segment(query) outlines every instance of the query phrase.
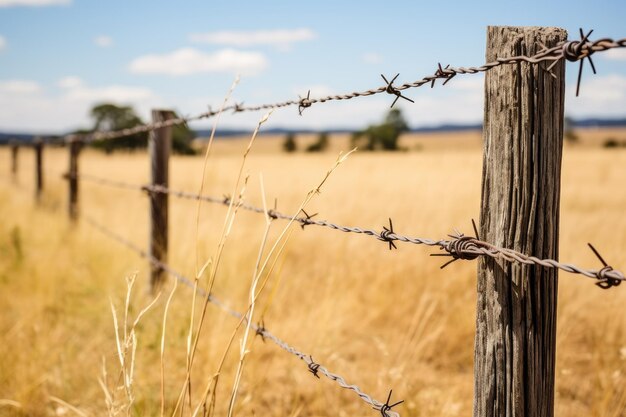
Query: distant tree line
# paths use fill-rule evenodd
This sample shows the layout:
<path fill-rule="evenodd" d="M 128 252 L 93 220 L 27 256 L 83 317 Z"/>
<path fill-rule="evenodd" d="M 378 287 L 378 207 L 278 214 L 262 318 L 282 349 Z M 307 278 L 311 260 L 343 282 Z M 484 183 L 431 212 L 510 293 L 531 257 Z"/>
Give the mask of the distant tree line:
<path fill-rule="evenodd" d="M 329 144 L 328 136 L 328 132 L 323 132 L 319 134 L 317 141 L 307 146 L 305 149 L 306 152 L 322 152 L 326 150 Z M 290 133 L 285 137 L 285 141 L 283 143 L 283 150 L 289 153 L 298 151 L 298 149 L 294 133 Z"/>
<path fill-rule="evenodd" d="M 401 134 L 409 130 L 409 127 L 400 109 L 394 108 L 389 111 L 381 124 L 373 125 L 369 126 L 365 129 L 354 133 L 351 138 L 351 144 L 361 150 L 372 151 L 378 150 L 393 151 L 404 150 L 399 145 L 399 139 Z M 309 145 L 305 150 L 308 152 L 320 152 L 325 150 L 328 146 L 328 134 L 325 132 L 321 132 L 317 141 Z M 297 145 L 293 134 L 288 134 L 285 138 L 282 149 L 286 152 L 293 152 L 297 151 Z"/>
<path fill-rule="evenodd" d="M 372 125 L 361 131 L 354 133 L 351 140 L 352 144 L 360 149 L 370 151 L 378 150 L 393 151 L 397 151 L 402 149 L 398 146 L 398 141 L 401 134 L 409 130 L 408 125 L 399 108 L 393 108 L 387 114 L 384 119 L 383 123 L 376 125 Z"/>
<path fill-rule="evenodd" d="M 137 115 L 132 107 L 128 106 L 120 106 L 109 103 L 105 103 L 94 106 L 91 110 L 90 115 L 94 122 L 93 128 L 79 130 L 73 133 L 86 134 L 96 131 L 115 131 L 130 128 L 144 124 L 143 120 Z M 101 149 L 108 153 L 118 150 L 135 150 L 147 147 L 148 137 L 148 133 L 144 132 L 128 136 L 107 140 L 98 140 L 91 143 L 94 148 Z M 172 149 L 174 153 L 186 155 L 191 155 L 196 153 L 190 144 L 195 137 L 194 132 L 185 125 L 177 125 L 172 127 Z"/>

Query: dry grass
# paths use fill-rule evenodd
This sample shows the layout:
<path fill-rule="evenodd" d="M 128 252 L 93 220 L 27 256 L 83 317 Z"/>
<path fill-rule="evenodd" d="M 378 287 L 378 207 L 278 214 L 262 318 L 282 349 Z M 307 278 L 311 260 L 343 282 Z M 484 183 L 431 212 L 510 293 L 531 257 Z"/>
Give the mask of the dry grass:
<path fill-rule="evenodd" d="M 475 285 L 475 264 L 458 262 L 442 271 L 424 248 L 399 244 L 399 251 L 389 252 L 382 241 L 310 227 L 294 230 L 265 293 L 257 300 L 255 321 L 263 316 L 267 328 L 381 400 L 392 387 L 395 398 L 407 400 L 397 410 L 404 416 L 461 416 L 471 415 Z M 107 399 L 100 383 L 104 358 L 108 372 L 110 394 L 124 398 L 126 389 L 118 390 L 119 357 L 108 298 L 123 307 L 127 276 L 138 275 L 129 306 L 129 323 L 153 300 L 145 291 L 149 269 L 145 262 L 86 224 L 70 225 L 65 212 L 65 184 L 58 178 L 67 163 L 65 150 L 47 150 L 45 156 L 47 175 L 45 197 L 38 208 L 33 204 L 32 155 L 23 149 L 17 186 L 4 172 L 0 184 L 0 330 L 0 415 L 106 415 Z M 381 228 L 390 216 L 397 230 L 414 236 L 441 237 L 456 227 L 469 232 L 471 217 L 478 217 L 481 161 L 478 135 L 471 133 L 438 141 L 435 136 L 404 138 L 405 143 L 420 144 L 422 151 L 393 154 L 354 154 L 329 180 L 320 196 L 310 204 L 311 210 L 339 223 Z M 626 411 L 626 294 L 622 287 L 603 292 L 586 279 L 562 273 L 560 286 L 557 364 L 557 416 L 622 416 Z M 563 168 L 561 258 L 592 267 L 598 264 L 584 243 L 593 241 L 612 264 L 626 269 L 626 190 L 623 185 L 626 150 L 599 149 L 596 139 L 585 137 L 581 146 L 566 146 Z M 300 416 L 329 415 L 375 415 L 353 393 L 339 389 L 331 381 L 314 379 L 302 362 L 256 337 L 250 341 L 233 414 L 239 415 Z M 262 205 L 259 177 L 262 172 L 269 206 L 276 196 L 279 211 L 294 212 L 335 159 L 335 153 L 285 155 L 276 152 L 281 140 L 261 137 L 248 160 L 247 201 Z M 213 291 L 241 311 L 248 307 L 249 287 L 266 225 L 262 216 L 240 211 L 226 244 Z M 171 281 L 157 302 L 133 329 L 137 349 L 133 364 L 133 415 L 159 415 L 161 406 L 161 332 Z M 147 200 L 142 194 L 84 183 L 81 190 L 82 210 L 144 247 L 148 243 Z M 170 303 L 163 357 L 165 411 L 172 411 L 185 378 L 191 294 L 187 288 L 178 287 Z M 237 322 L 210 306 L 198 345 L 192 377 L 192 398 L 196 402 L 213 375 Z M 191 278 L 195 275 L 195 202 L 171 200 L 171 265 Z M 140 184 L 149 178 L 146 154 L 122 154 L 109 157 L 88 150 L 81 158 L 81 171 Z M 217 141 L 207 168 L 206 193 L 221 195 L 232 190 L 246 144 L 241 140 Z M 226 208 L 204 204 L 200 216 L 199 254 L 206 260 L 217 246 Z M 171 168 L 172 187 L 193 191 L 199 189 L 203 159 L 174 157 Z M 235 349 L 228 356 L 216 391 L 216 415 L 226 415 L 240 353 Z M 8 172 L 9 152 L 1 149 L 0 166 Z M 278 237 L 282 223 L 270 230 L 270 243 Z M 333 142 L 334 148 L 348 149 L 347 138 Z"/>

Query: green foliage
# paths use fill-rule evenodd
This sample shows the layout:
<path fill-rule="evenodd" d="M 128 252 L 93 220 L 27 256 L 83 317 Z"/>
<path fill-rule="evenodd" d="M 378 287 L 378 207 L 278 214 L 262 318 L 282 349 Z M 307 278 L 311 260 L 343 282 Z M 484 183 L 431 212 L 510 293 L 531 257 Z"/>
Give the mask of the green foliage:
<path fill-rule="evenodd" d="M 106 103 L 94 106 L 91 111 L 91 116 L 94 120 L 93 131 L 115 131 L 134 127 L 143 124 L 142 120 L 138 117 L 130 106 L 119 106 L 112 104 Z M 105 152 L 110 153 L 117 149 L 128 149 L 133 150 L 146 147 L 147 143 L 148 134 L 144 132 L 124 137 L 107 140 L 97 141 L 93 143 L 94 147 L 105 150 Z"/>
<path fill-rule="evenodd" d="M 173 127 L 172 136 L 172 151 L 177 154 L 186 155 L 192 155 L 196 154 L 195 149 L 190 145 L 195 137 L 195 132 L 190 129 L 186 124 L 181 125 L 177 125 Z"/>
<path fill-rule="evenodd" d="M 297 150 L 297 146 L 294 135 L 290 133 L 286 137 L 284 142 L 283 143 L 283 150 L 286 152 L 291 153 L 296 151 Z"/>
<path fill-rule="evenodd" d="M 133 108 L 129 106 L 118 106 L 114 104 L 105 103 L 93 107 L 91 111 L 91 116 L 94 120 L 94 128 L 88 131 L 82 130 L 76 133 L 83 133 L 97 131 L 115 131 L 135 127 L 144 123 L 136 114 Z M 102 149 L 109 153 L 120 149 L 133 150 L 147 147 L 148 133 L 144 132 L 124 137 L 107 140 L 97 141 L 93 143 L 94 147 Z M 194 132 L 185 125 L 177 125 L 172 128 L 172 149 L 174 153 L 189 155 L 195 154 L 194 150 L 191 146 L 191 142 L 195 137 Z"/>
<path fill-rule="evenodd" d="M 328 135 L 326 132 L 322 132 L 319 136 L 317 141 L 306 148 L 307 153 L 308 152 L 322 152 L 326 150 L 328 146 Z"/>
<path fill-rule="evenodd" d="M 357 146 L 361 149 L 370 151 L 379 150 L 396 151 L 401 149 L 398 146 L 398 140 L 401 134 L 409 129 L 407 123 L 399 109 L 391 109 L 386 116 L 382 124 L 370 126 L 364 130 L 353 134 L 351 141 L 353 146 Z"/>

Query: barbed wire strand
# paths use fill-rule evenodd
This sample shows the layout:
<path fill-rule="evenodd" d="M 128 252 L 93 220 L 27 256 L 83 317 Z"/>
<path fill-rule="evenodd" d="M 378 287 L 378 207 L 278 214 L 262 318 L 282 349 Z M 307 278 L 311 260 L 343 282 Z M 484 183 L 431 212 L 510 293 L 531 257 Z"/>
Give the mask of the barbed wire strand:
<path fill-rule="evenodd" d="M 427 238 L 406 236 L 395 232 L 391 220 L 389 228 L 383 227 L 383 231 L 359 227 L 344 226 L 325 220 L 315 220 L 304 211 L 304 216 L 292 216 L 270 209 L 266 214 L 273 219 L 290 220 L 299 223 L 302 228 L 309 225 L 320 226 L 347 233 L 352 233 L 366 235 L 388 243 L 391 249 L 396 249 L 395 242 L 399 242 L 436 247 L 444 250 L 447 254 L 434 254 L 434 256 L 450 256 L 452 260 L 443 265 L 442 268 L 457 260 L 472 260 L 482 256 L 503 260 L 507 262 L 555 268 L 573 274 L 578 274 L 597 280 L 596 285 L 604 289 L 620 285 L 621 281 L 626 281 L 624 273 L 608 265 L 591 244 L 588 244 L 604 266 L 600 269 L 586 269 L 570 263 L 564 263 L 551 259 L 543 259 L 525 254 L 511 249 L 498 247 L 475 237 L 467 236 L 455 230 L 454 234 L 447 235 L 452 239 L 443 239 L 435 240 Z M 82 174 L 77 177 L 105 185 L 148 192 L 167 194 L 184 199 L 200 200 L 216 204 L 229 205 L 231 199 L 228 195 L 222 198 L 174 190 L 158 185 L 140 185 L 110 180 L 92 175 Z M 261 214 L 267 212 L 262 208 L 239 201 L 237 203 L 241 209 Z"/>
<path fill-rule="evenodd" d="M 524 62 L 534 64 L 545 62 L 552 63 L 547 69 L 549 73 L 557 62 L 564 60 L 572 62 L 581 61 L 577 85 L 577 96 L 579 90 L 582 72 L 582 65 L 585 59 L 589 60 L 595 73 L 595 68 L 591 59 L 592 54 L 616 48 L 626 47 L 626 38 L 615 40 L 608 38 L 604 38 L 594 41 L 588 39 L 592 31 L 584 36 L 581 28 L 581 39 L 567 41 L 550 48 L 544 48 L 538 53 L 532 56 L 526 56 L 500 57 L 493 61 L 476 67 L 452 67 L 448 65 L 444 67 L 439 63 L 435 72 L 418 80 L 396 86 L 392 84 L 398 76 L 397 74 L 390 82 L 381 74 L 386 85 L 377 88 L 317 98 L 310 98 L 310 90 L 306 97 L 274 103 L 270 103 L 252 106 L 245 106 L 241 103 L 234 104 L 223 109 L 235 113 L 298 106 L 298 110 L 301 115 L 303 110 L 315 104 L 333 101 L 340 101 L 386 93 L 396 96 L 392 105 L 401 97 L 409 101 L 413 101 L 399 93 L 408 89 L 421 87 L 430 83 L 431 88 L 435 86 L 437 80 L 441 80 L 442 87 L 458 74 L 475 74 L 489 71 L 499 66 Z M 208 118 L 215 116 L 219 111 L 209 110 L 194 116 L 180 117 L 164 121 L 141 125 L 131 128 L 106 132 L 95 132 L 88 134 L 75 134 L 66 136 L 65 141 L 81 140 L 87 142 L 102 140 L 109 140 L 141 133 L 145 133 L 161 128 L 186 124 L 190 122 Z"/>
<path fill-rule="evenodd" d="M 598 270 L 592 269 L 585 269 L 569 263 L 563 263 L 550 259 L 542 259 L 510 249 L 498 247 L 475 237 L 466 236 L 456 230 L 454 234 L 449 235 L 450 239 L 435 240 L 417 237 L 411 237 L 395 233 L 390 219 L 390 228 L 385 227 L 380 231 L 358 227 L 352 227 L 344 226 L 324 220 L 316 220 L 305 212 L 303 217 L 294 217 L 271 209 L 267 211 L 268 216 L 275 219 L 292 220 L 300 224 L 302 228 L 308 225 L 321 226 L 348 233 L 361 234 L 374 237 L 379 240 L 389 243 L 391 249 L 396 249 L 394 241 L 438 247 L 446 251 L 448 256 L 453 257 L 452 262 L 458 259 L 472 260 L 480 256 L 485 256 L 497 259 L 502 259 L 508 262 L 555 268 L 571 273 L 578 274 L 598 280 L 597 284 L 604 289 L 619 285 L 622 281 L 626 280 L 623 273 L 610 267 L 592 247 L 594 252 L 602 262 L 604 267 Z M 226 205 L 230 205 L 230 197 L 220 198 L 170 190 L 162 186 L 152 185 L 143 187 L 144 191 L 169 194 L 181 198 L 200 200 Z M 237 203 L 242 209 L 262 214 L 266 213 L 264 209 L 241 202 Z"/>
<path fill-rule="evenodd" d="M 298 350 L 273 334 L 263 325 L 251 323 L 251 328 L 265 340 L 268 339 L 280 348 L 304 361 L 310 372 L 317 377 L 319 373 L 336 382 L 340 387 L 353 391 L 365 402 L 380 412 L 385 417 L 399 417 L 399 413 L 389 410 L 389 401 L 382 403 L 363 391 L 356 385 L 348 383 L 342 376 L 332 372 L 320 364 L 315 362 L 311 356 Z M 209 302 L 236 319 L 247 321 L 243 314 L 229 307 L 213 295 L 200 288 L 195 287 L 193 281 L 179 273 L 167 264 L 160 261 L 132 242 L 109 229 L 91 217 L 84 216 L 86 222 L 107 237 L 121 244 L 134 252 L 154 266 L 168 273 L 185 286 L 196 290 L 197 295 L 207 298 Z"/>

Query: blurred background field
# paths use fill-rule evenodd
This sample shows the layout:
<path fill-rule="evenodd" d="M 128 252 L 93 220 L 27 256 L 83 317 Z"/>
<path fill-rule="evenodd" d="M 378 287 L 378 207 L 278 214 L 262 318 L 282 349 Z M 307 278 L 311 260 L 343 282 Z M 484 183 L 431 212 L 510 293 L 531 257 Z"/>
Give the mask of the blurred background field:
<path fill-rule="evenodd" d="M 430 248 L 398 243 L 398 250 L 389 251 L 385 242 L 310 226 L 303 230 L 294 226 L 293 234 L 254 316 L 272 332 L 383 402 L 392 387 L 396 398 L 406 401 L 396 409 L 404 416 L 465 416 L 471 414 L 475 307 L 475 262 L 458 262 L 440 271 L 441 259 L 429 258 Z M 0 218 L 0 416 L 99 415 L 107 413 L 100 381 L 106 368 L 110 387 L 116 383 L 118 365 L 109 299 L 121 310 L 128 276 L 137 273 L 137 286 L 132 298 L 132 315 L 148 304 L 148 263 L 82 221 L 72 227 L 66 216 L 66 149 L 45 149 L 45 191 L 40 205 L 34 203 L 34 174 L 32 150 L 21 148 L 18 180 L 9 177 L 9 149 L 0 149 Z M 482 153 L 480 132 L 468 132 L 404 135 L 400 142 L 407 152 L 357 152 L 339 167 L 306 211 L 343 225 L 382 229 L 390 216 L 399 234 L 442 239 L 455 228 L 470 234 L 471 219 L 479 216 Z M 618 287 L 605 292 L 583 277 L 560 272 L 557 356 L 557 416 L 623 416 L 626 412 L 626 288 Z M 605 137 L 626 138 L 626 130 L 579 130 L 580 142 L 564 146 L 559 259 L 590 267 L 600 266 L 585 244 L 593 242 L 608 261 L 618 269 L 626 269 L 626 188 L 624 184 L 626 148 L 603 148 Z M 257 337 L 249 355 L 235 414 L 279 416 L 370 415 L 374 413 L 352 393 L 336 388 L 330 380 L 314 378 L 302 362 Z M 276 198 L 278 211 L 292 214 L 310 189 L 316 186 L 333 163 L 339 150 L 350 150 L 348 135 L 331 136 L 329 150 L 321 153 L 282 153 L 283 135 L 258 138 L 244 171 L 249 175 L 245 201 L 261 206 L 260 175 L 270 206 Z M 251 278 L 264 227 L 263 216 L 241 210 L 229 238 L 213 292 L 238 311 L 245 308 Z M 81 182 L 81 211 L 144 248 L 148 243 L 148 202 L 143 193 Z M 159 343 L 166 296 L 161 297 L 139 326 L 133 415 L 158 415 L 160 406 Z M 167 324 L 165 406 L 171 411 L 185 376 L 186 340 L 192 295 L 188 287 L 176 289 Z M 196 202 L 170 198 L 170 265 L 191 278 L 195 272 Z M 193 375 L 193 399 L 197 398 L 215 368 L 236 322 L 210 305 Z M 145 152 L 106 154 L 86 149 L 80 160 L 80 172 L 138 184 L 148 181 L 148 161 Z M 220 196 L 231 192 L 248 138 L 218 139 L 207 165 L 205 193 Z M 203 261 L 212 255 L 227 211 L 222 205 L 201 204 L 198 251 Z M 204 158 L 173 156 L 170 168 L 171 188 L 198 192 Z M 225 415 L 238 356 L 235 347 L 228 358 L 217 393 L 216 415 Z M 275 239 L 286 223 L 276 220 L 270 236 Z M 302 147 L 316 139 L 302 134 L 295 139 Z"/>

